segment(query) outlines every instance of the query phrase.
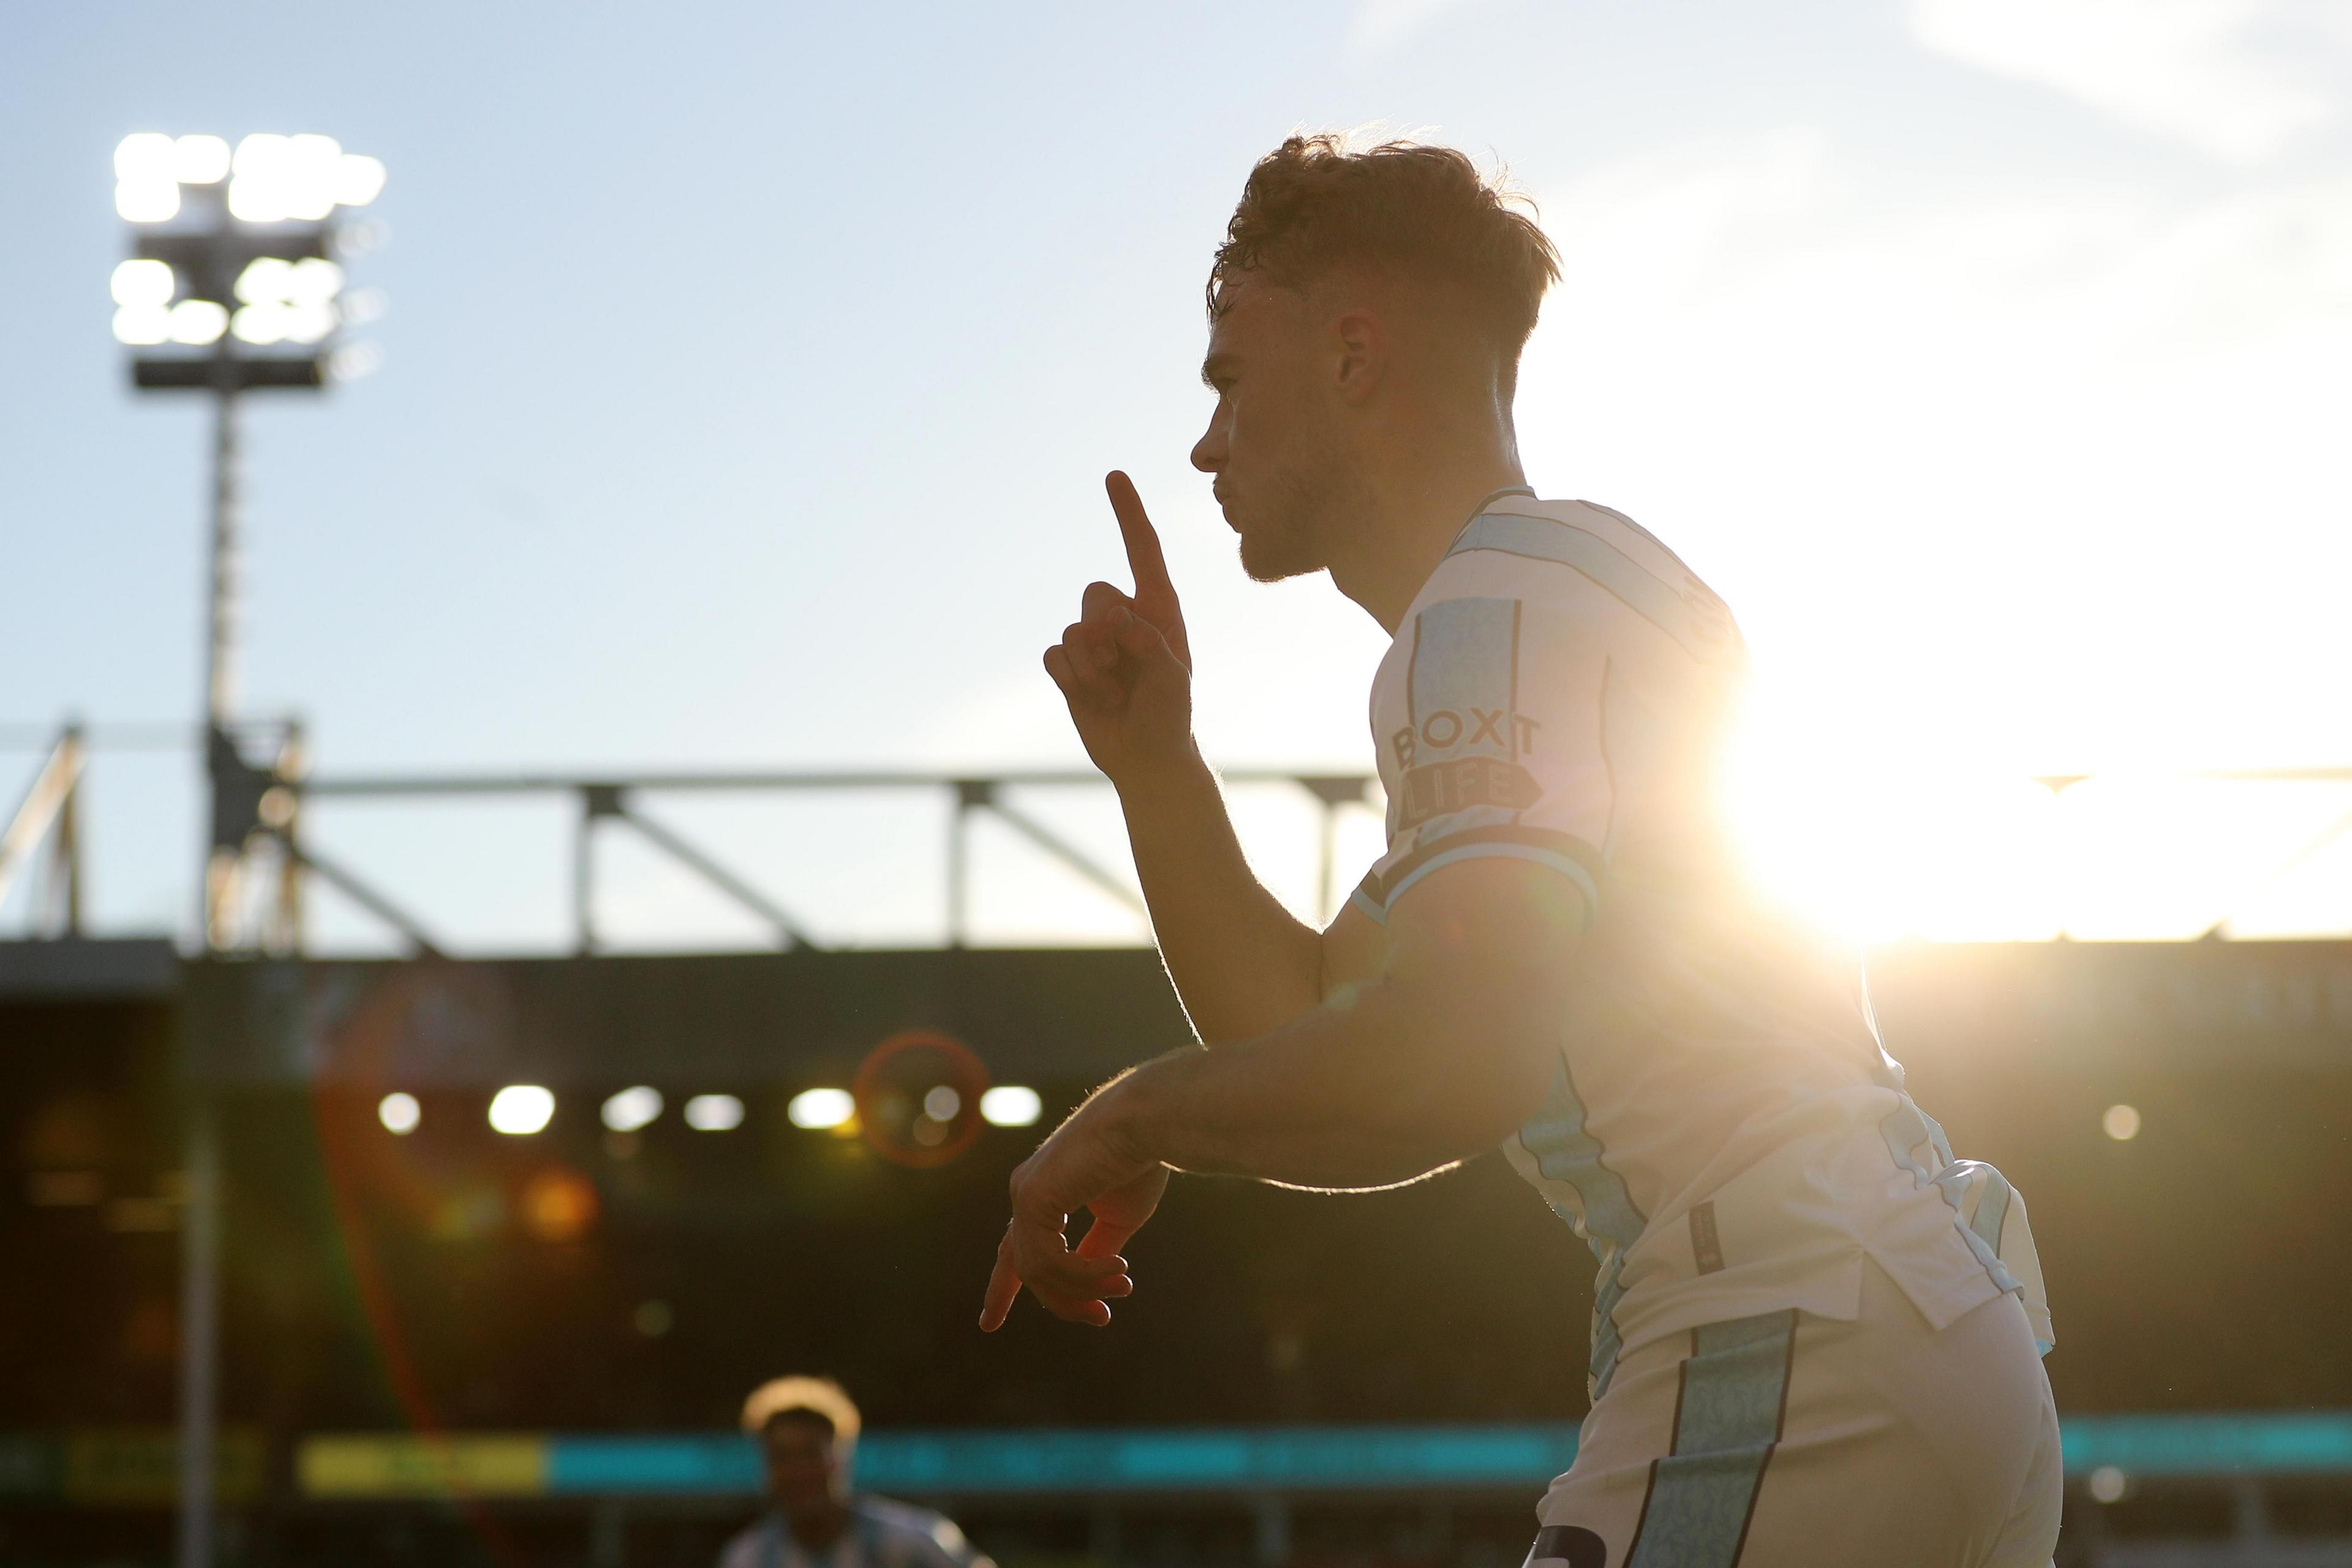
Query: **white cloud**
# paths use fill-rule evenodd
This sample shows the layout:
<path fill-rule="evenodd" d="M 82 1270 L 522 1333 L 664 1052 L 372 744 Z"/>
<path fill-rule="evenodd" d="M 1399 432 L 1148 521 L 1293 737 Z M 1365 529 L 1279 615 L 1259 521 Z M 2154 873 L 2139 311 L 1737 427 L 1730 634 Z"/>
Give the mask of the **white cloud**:
<path fill-rule="evenodd" d="M 2291 21 L 2295 7 L 2280 0 L 1911 0 L 1913 36 L 1927 47 L 1963 62 L 2064 92 L 2138 130 L 2181 140 L 2220 158 L 2252 162 L 2279 152 L 2298 135 L 2333 119 L 2336 106 L 2295 76 L 2288 61 L 2260 47 L 2255 36 L 2272 24 Z"/>

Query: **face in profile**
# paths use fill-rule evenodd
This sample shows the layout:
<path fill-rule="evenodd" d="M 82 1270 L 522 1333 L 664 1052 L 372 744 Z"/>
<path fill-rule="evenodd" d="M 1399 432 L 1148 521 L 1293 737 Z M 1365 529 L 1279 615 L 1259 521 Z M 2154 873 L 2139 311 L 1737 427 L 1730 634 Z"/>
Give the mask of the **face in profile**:
<path fill-rule="evenodd" d="M 1239 534 L 1242 563 L 1251 577 L 1267 583 L 1319 570 L 1330 564 L 1329 531 L 1343 510 L 1347 467 L 1342 458 L 1331 355 L 1319 327 L 1326 324 L 1311 293 L 1267 283 L 1256 274 L 1242 273 L 1221 284 L 1202 374 L 1218 398 L 1206 431 L 1191 453 L 1193 466 L 1214 478 L 1213 490 L 1229 524 Z"/>
<path fill-rule="evenodd" d="M 810 1415 L 787 1413 L 772 1419 L 762 1435 L 769 1492 L 776 1503 L 789 1513 L 820 1508 L 835 1495 L 842 1457 L 831 1425 Z"/>

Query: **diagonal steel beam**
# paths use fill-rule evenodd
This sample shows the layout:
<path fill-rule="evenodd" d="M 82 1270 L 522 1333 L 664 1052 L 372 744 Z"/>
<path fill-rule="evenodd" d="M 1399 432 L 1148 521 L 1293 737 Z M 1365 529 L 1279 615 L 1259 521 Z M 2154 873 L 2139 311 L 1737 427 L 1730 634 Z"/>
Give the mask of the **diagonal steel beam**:
<path fill-rule="evenodd" d="M 1091 858 L 1034 820 L 1006 804 L 998 795 L 980 804 L 1024 837 L 1118 900 L 1139 914 L 1149 915 L 1143 899 L 1117 876 L 1097 864 Z"/>
<path fill-rule="evenodd" d="M 781 906 L 670 828 L 629 805 L 625 797 L 617 801 L 609 814 L 628 823 L 643 836 L 774 927 L 787 950 L 796 947 L 820 948 Z"/>
<path fill-rule="evenodd" d="M 350 870 L 300 845 L 283 834 L 272 833 L 284 852 L 309 871 L 320 877 L 388 925 L 401 932 L 416 947 L 419 956 L 436 958 L 446 956 L 418 921 Z"/>
<path fill-rule="evenodd" d="M 78 729 L 69 728 L 60 734 L 16 814 L 0 836 L 0 899 L 5 897 L 14 879 L 39 842 L 64 810 L 77 785 L 86 759 L 86 749 Z"/>

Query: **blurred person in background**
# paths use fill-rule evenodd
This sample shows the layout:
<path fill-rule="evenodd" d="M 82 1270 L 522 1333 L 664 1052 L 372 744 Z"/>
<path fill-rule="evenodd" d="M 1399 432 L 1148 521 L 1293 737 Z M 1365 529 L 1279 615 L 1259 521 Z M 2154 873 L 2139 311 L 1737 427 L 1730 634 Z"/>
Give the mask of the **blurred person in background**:
<path fill-rule="evenodd" d="M 994 1568 L 990 1560 L 972 1548 L 955 1523 L 938 1513 L 897 1501 L 853 1493 L 850 1474 L 862 1418 L 842 1386 L 828 1379 L 790 1375 L 762 1384 L 745 1402 L 740 1425 L 761 1444 L 770 1509 L 766 1515 L 729 1542 L 719 1558 L 719 1568 Z"/>
<path fill-rule="evenodd" d="M 1203 1046 L 1168 1053 L 1099 1089 L 1022 1165 L 981 1323 L 993 1330 L 1024 1288 L 1060 1318 L 1101 1327 L 1134 1285 L 1123 1251 L 1178 1169 L 1355 1191 L 1413 1181 L 1497 1146 L 1597 1257 L 1587 1414 L 1574 1464 L 1540 1503 L 1529 1568 L 2041 1568 L 2052 1559 L 2062 1504 L 2059 1430 L 2039 1355 L 2053 1339 L 2022 1201 L 1991 1166 L 1958 1159 L 1880 1043 L 1855 951 L 1796 921 L 1751 886 L 1722 819 L 1718 764 L 1747 669 L 1743 637 L 1724 603 L 1659 540 L 1610 507 L 1538 498 L 1524 479 L 1512 417 L 1519 356 L 1559 264 L 1544 233 L 1454 149 L 1294 135 L 1253 170 L 1208 279 L 1210 426 L 1192 451 L 1258 581 L 1324 572 L 1393 639 L 1371 685 L 1372 737 L 1387 799 L 1388 847 L 1327 931 L 1297 921 L 1253 876 L 1192 731 L 1190 643 L 1156 534 L 1125 475 L 1108 480 L 1136 589 L 1096 582 L 1046 661 L 1090 757 L 1117 786 L 1161 956 Z"/>

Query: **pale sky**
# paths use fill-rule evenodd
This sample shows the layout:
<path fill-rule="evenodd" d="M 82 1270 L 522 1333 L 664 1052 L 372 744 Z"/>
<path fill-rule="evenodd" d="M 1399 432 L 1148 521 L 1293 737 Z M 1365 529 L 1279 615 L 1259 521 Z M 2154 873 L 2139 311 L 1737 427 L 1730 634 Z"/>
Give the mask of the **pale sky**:
<path fill-rule="evenodd" d="M 195 405 L 130 394 L 105 287 L 125 244 L 107 165 L 126 132 L 322 131 L 387 163 L 390 246 L 352 270 L 390 297 L 381 371 L 325 398 L 257 406 L 250 420 L 247 705 L 308 718 L 320 770 L 1076 764 L 1082 759 L 1037 660 L 1090 577 L 1121 572 L 1098 476 L 1129 468 L 1159 518 L 1194 631 L 1203 746 L 1220 763 L 1369 768 L 1363 698 L 1381 634 L 1323 582 L 1249 585 L 1187 450 L 1202 420 L 1201 277 L 1250 162 L 1290 129 L 1387 124 L 1507 161 L 1568 262 L 1528 354 L 1518 425 L 1533 484 L 1624 509 L 1679 550 L 1740 616 L 1759 667 L 1747 803 L 1760 857 L 1797 896 L 1866 934 L 2160 936 L 2352 930 L 2352 842 L 2270 875 L 2352 804 L 2352 786 L 2184 784 L 2179 769 L 2351 763 L 2352 571 L 2352 11 L 2328 0 L 1332 1 L 1118 11 L 1095 6 L 19 5 L 0 10 L 0 286 L 20 305 L 0 382 L 0 726 L 187 719 L 198 704 L 204 421 Z M 909 805 L 654 804 L 836 940 L 882 943 L 937 934 L 939 813 Z M 564 813 L 540 807 L 321 812 L 314 833 L 473 952 L 549 950 L 564 931 Z M 194 757 L 103 752 L 90 779 L 96 919 L 107 931 L 187 927 L 197 837 Z M 1118 908 L 993 834 L 981 843 L 982 927 L 992 940 L 1134 937 Z M 759 930 L 655 858 L 615 841 L 603 915 L 627 946 L 739 945 Z M 1286 897 L 1307 898 L 1311 816 L 1276 790 L 1241 799 L 1250 846 Z M 1115 816 L 1100 794 L 1034 804 L 1123 865 Z M 321 896 L 328 945 L 381 947 L 373 924 Z M 2053 802 L 2029 774 L 2108 773 Z M 0 752 L 0 812 L 35 759 Z M 1352 877 L 1378 829 L 1351 824 Z"/>

